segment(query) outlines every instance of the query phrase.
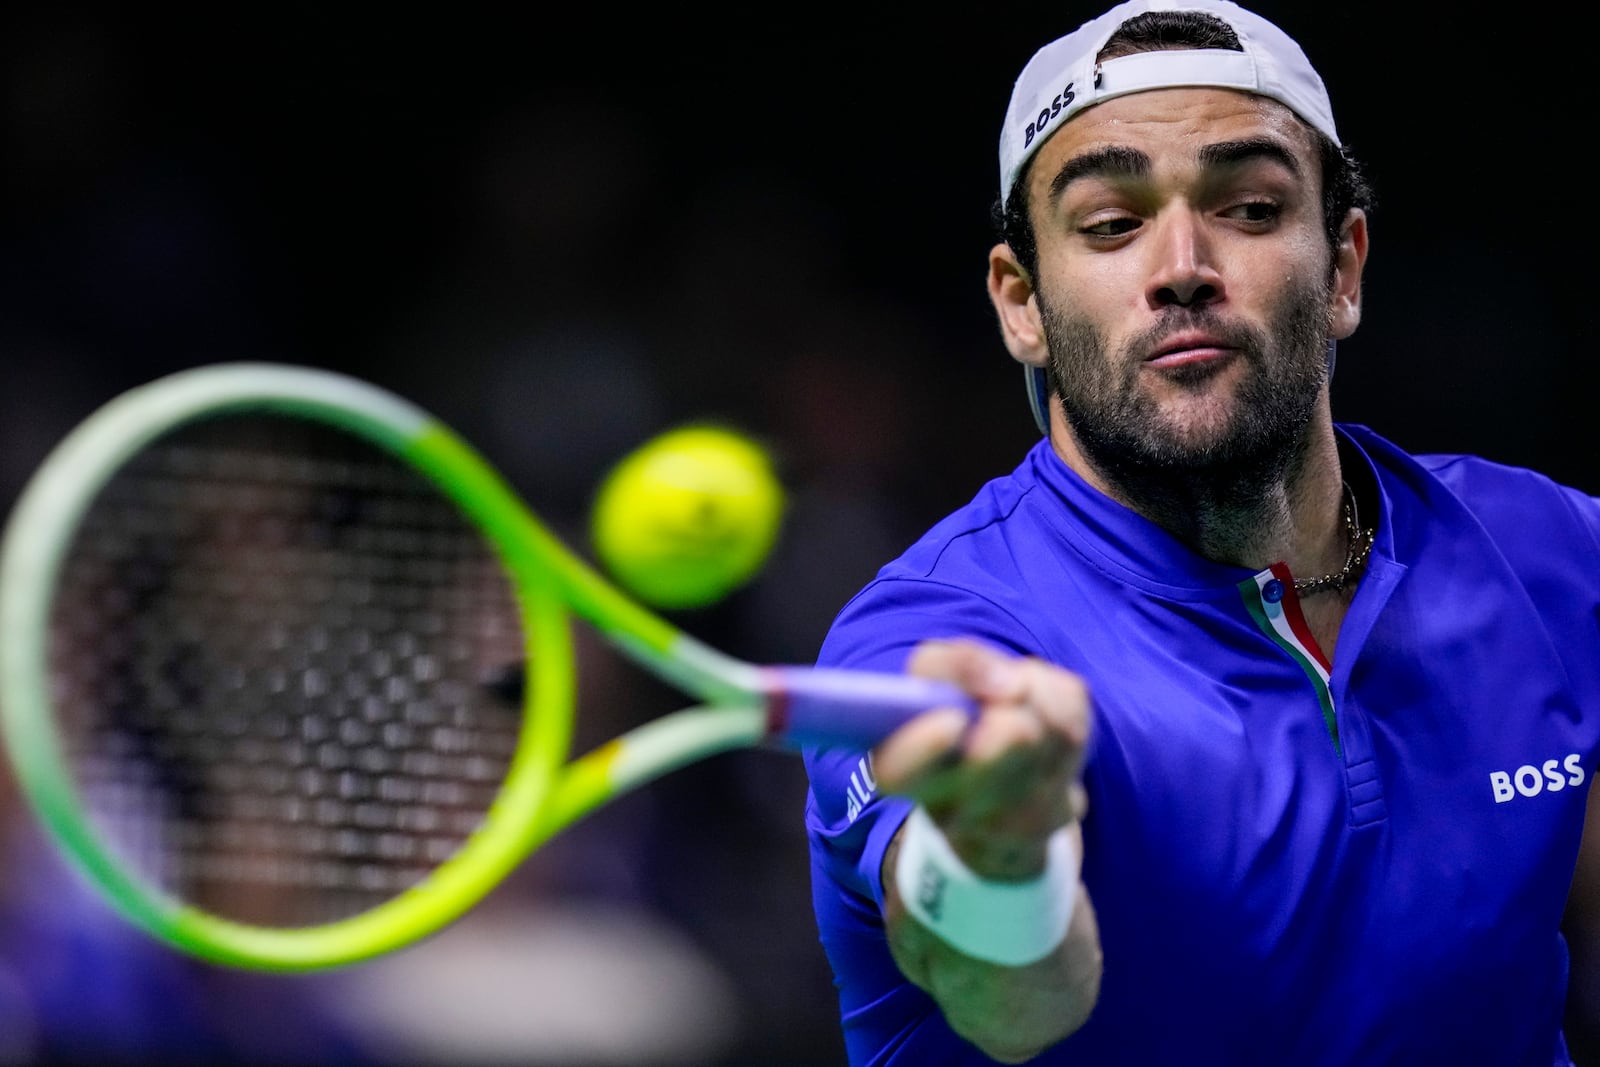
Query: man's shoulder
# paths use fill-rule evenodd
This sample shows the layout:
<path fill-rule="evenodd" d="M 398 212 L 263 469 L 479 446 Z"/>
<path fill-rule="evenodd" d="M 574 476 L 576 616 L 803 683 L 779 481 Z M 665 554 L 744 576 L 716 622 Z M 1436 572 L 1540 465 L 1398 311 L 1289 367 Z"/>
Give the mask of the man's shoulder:
<path fill-rule="evenodd" d="M 983 484 L 966 502 L 935 521 L 899 555 L 882 566 L 869 587 L 886 583 L 903 583 L 920 587 L 933 586 L 979 594 L 998 589 L 1021 588 L 1031 560 L 1057 554 L 1056 529 L 1062 521 L 1060 497 L 1042 481 L 1041 467 L 1052 462 L 1047 442 L 1031 450 L 1014 469 Z"/>
<path fill-rule="evenodd" d="M 985 544 L 1018 536 L 1028 536 L 1030 523 L 1024 504 L 1038 487 L 1019 470 L 987 482 L 968 502 L 945 515 L 933 524 L 902 553 L 880 570 L 879 577 L 930 578 L 938 576 L 956 581 L 965 569 L 976 562 L 993 561 L 984 549 Z"/>
<path fill-rule="evenodd" d="M 1500 539 L 1551 546 L 1556 531 L 1569 531 L 1582 550 L 1593 550 L 1600 535 L 1600 499 L 1533 468 L 1472 453 L 1437 451 L 1407 451 L 1363 426 L 1341 426 L 1362 447 L 1392 497 L 1404 495 L 1437 505 L 1443 495 Z M 1436 521 L 1444 510 L 1436 506 L 1427 509 Z M 1545 536 L 1533 540 L 1527 536 L 1530 530 L 1541 530 Z"/>
<path fill-rule="evenodd" d="M 972 636 L 1012 648 L 1031 646 L 1034 608 L 1028 601 L 1024 561 L 1048 550 L 1044 543 L 1050 538 L 1047 497 L 1026 459 L 1014 471 L 986 482 L 967 502 L 936 521 L 898 556 L 886 563 L 841 609 L 831 628 L 823 656 L 870 660 L 876 667 L 906 651 L 918 639 L 931 636 Z M 863 640 L 873 653 L 851 646 L 854 640 Z"/>
<path fill-rule="evenodd" d="M 1528 466 L 1495 459 L 1476 453 L 1439 450 L 1414 450 L 1402 446 L 1362 424 L 1340 423 L 1339 428 L 1356 442 L 1378 469 L 1391 475 L 1406 475 L 1408 466 L 1466 496 L 1489 497 L 1576 492 L 1543 472 Z"/>

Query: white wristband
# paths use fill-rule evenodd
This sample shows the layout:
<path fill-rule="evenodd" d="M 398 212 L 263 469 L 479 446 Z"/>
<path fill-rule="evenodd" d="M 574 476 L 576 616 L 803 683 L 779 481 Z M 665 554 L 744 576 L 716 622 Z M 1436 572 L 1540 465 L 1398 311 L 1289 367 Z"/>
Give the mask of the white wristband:
<path fill-rule="evenodd" d="M 1007 966 L 1021 966 L 1044 958 L 1060 944 L 1069 925 L 1077 893 L 1081 858 L 1067 828 L 1063 827 L 1048 839 L 1046 867 L 1040 876 L 1027 882 L 1005 883 L 983 879 L 964 864 L 924 808 L 919 805 L 908 816 L 902 834 L 895 872 L 896 887 L 907 910 L 949 945 L 974 958 Z"/>

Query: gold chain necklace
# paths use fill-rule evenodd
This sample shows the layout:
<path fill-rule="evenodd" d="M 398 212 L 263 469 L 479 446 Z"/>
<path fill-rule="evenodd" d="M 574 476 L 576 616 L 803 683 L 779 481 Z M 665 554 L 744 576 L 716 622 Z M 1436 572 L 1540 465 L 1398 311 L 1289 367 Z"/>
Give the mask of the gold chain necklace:
<path fill-rule="evenodd" d="M 1341 592 L 1358 578 L 1371 550 L 1375 534 L 1375 528 L 1362 528 L 1359 523 L 1355 498 L 1348 482 L 1343 482 L 1342 513 L 1348 539 L 1347 555 L 1343 567 L 1337 572 L 1306 579 L 1296 579 L 1293 584 L 1297 595 L 1303 597 L 1330 590 Z"/>

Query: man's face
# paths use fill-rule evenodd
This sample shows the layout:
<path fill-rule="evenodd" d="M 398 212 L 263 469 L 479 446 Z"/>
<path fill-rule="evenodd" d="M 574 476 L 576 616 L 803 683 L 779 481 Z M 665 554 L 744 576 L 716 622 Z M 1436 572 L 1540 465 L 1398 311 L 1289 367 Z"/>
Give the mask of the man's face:
<path fill-rule="evenodd" d="M 1292 453 L 1324 393 L 1331 295 L 1330 256 L 1321 218 L 1319 165 L 1314 141 L 1285 107 L 1226 89 L 1183 89 L 1146 92 L 1107 101 L 1077 116 L 1042 148 L 1030 174 L 1030 203 L 1038 240 L 1037 302 L 1069 424 L 1086 456 L 1107 474 L 1209 469 L 1284 460 Z"/>

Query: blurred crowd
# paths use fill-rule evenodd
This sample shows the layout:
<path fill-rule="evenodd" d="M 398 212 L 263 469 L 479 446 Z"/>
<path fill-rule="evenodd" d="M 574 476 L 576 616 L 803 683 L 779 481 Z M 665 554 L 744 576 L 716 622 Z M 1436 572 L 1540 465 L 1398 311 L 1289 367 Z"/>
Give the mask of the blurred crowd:
<path fill-rule="evenodd" d="M 160 373 L 223 359 L 271 359 L 345 369 L 403 393 L 452 424 L 491 458 L 551 525 L 581 551 L 590 495 L 608 464 L 672 423 L 714 415 L 770 442 L 792 496 L 774 558 L 758 579 L 720 604 L 672 620 L 729 653 L 760 662 L 808 662 L 843 601 L 927 524 L 1015 463 L 1034 438 L 1019 373 L 999 345 L 982 292 L 994 122 L 1038 27 L 947 33 L 921 57 L 893 53 L 891 27 L 864 19 L 859 46 L 817 29 L 786 50 L 738 25 L 722 46 L 688 29 L 680 68 L 648 38 L 605 56 L 605 78 L 573 39 L 532 40 L 525 68 L 491 27 L 476 27 L 494 77 L 457 52 L 430 66 L 427 27 L 319 26 L 314 14 L 196 25 L 43 6 L 7 17 L 0 144 L 0 504 L 8 505 L 50 446 L 102 401 Z M 596 1064 L 812 1067 L 843 1062 L 836 999 L 811 916 L 800 761 L 782 753 L 742 752 L 683 769 L 605 808 L 551 842 L 464 920 L 420 946 L 343 972 L 288 978 L 234 972 L 181 957 L 128 927 L 81 885 L 35 827 L 0 768 L 0 1066 L 225 1062 L 247 1065 Z M 1378 216 L 1368 325 L 1342 350 L 1335 406 L 1413 446 L 1476 449 L 1600 491 L 1600 465 L 1569 447 L 1576 330 L 1563 332 L 1563 296 L 1532 244 L 1488 249 L 1471 234 L 1400 229 L 1393 247 Z M 579 751 L 673 707 L 679 697 L 588 639 L 580 647 Z M 930 116 L 936 84 L 924 77 L 913 100 L 863 99 L 880 67 L 904 77 L 971 47 L 993 53 L 961 79 L 974 91 Z M 1459 278 L 1493 279 L 1491 302 Z M 1530 258 L 1521 272 L 1495 260 L 1514 251 Z"/>

